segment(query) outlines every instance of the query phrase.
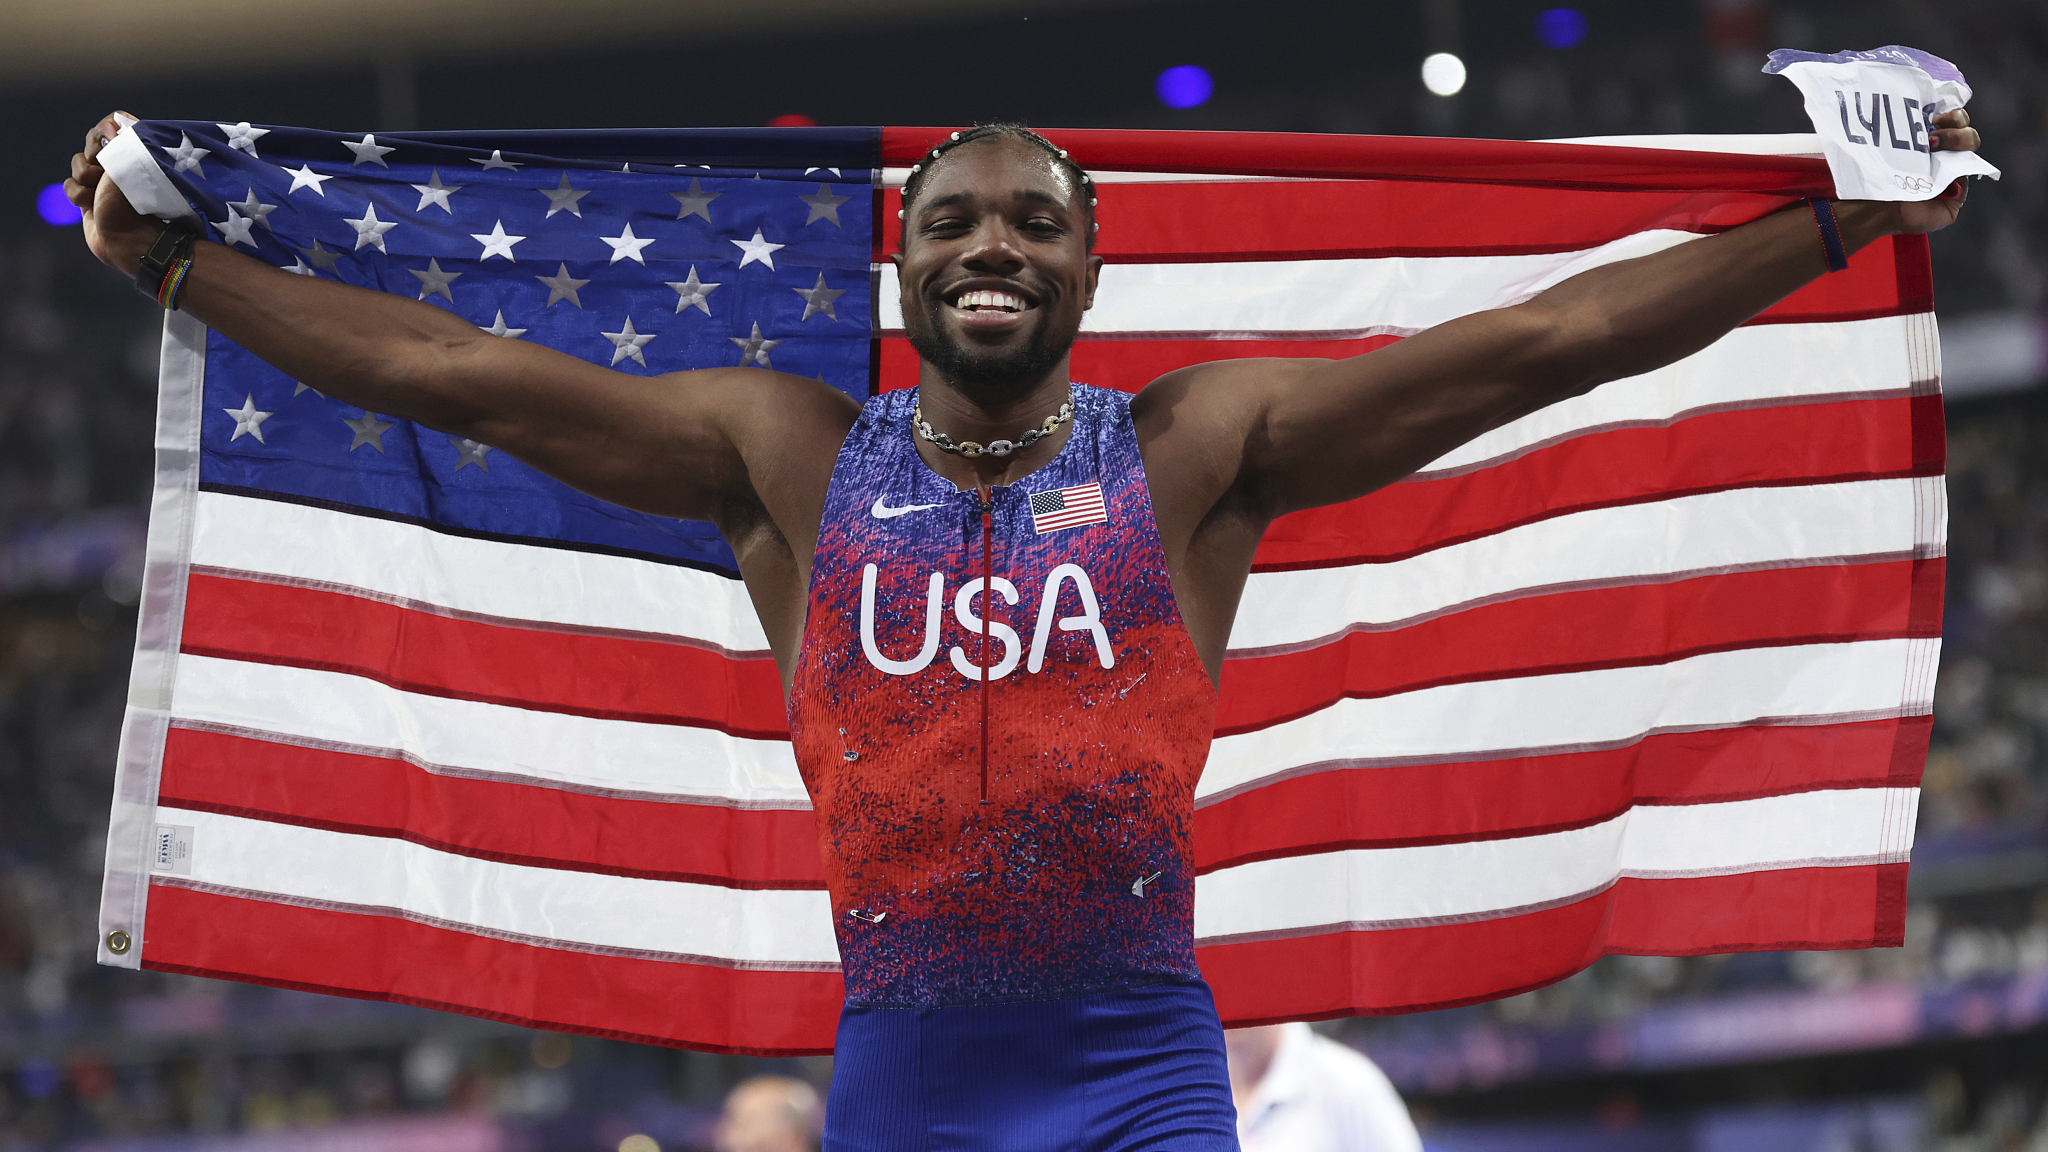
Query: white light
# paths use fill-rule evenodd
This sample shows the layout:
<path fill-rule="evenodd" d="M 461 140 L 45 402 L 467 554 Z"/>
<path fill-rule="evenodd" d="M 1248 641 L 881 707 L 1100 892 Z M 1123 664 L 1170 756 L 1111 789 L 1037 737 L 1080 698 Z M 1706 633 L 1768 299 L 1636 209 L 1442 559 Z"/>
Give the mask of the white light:
<path fill-rule="evenodd" d="M 1464 87 L 1467 77 L 1466 67 L 1459 57 L 1450 53 L 1435 53 L 1425 58 L 1421 70 L 1422 80 L 1429 91 L 1435 95 L 1447 97 L 1456 94 Z"/>

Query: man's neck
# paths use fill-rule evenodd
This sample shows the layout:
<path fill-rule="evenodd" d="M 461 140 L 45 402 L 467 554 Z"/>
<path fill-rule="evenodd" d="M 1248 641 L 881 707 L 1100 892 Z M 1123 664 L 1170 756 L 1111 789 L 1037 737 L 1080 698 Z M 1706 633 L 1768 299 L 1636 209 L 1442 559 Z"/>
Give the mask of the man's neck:
<path fill-rule="evenodd" d="M 1056 415 L 1072 397 L 1064 358 L 1051 373 L 1028 387 L 996 394 L 980 389 L 964 388 L 947 380 L 928 365 L 921 366 L 918 399 L 923 418 L 936 432 L 949 435 L 955 443 L 973 442 L 984 446 L 1002 439 L 1014 443 L 1029 429 L 1041 427 L 1046 418 Z M 1070 422 L 1029 447 L 1001 457 L 986 453 L 974 458 L 946 452 L 917 436 L 917 451 L 935 471 L 964 488 L 1001 486 L 1029 474 L 1054 457 L 1072 429 Z"/>

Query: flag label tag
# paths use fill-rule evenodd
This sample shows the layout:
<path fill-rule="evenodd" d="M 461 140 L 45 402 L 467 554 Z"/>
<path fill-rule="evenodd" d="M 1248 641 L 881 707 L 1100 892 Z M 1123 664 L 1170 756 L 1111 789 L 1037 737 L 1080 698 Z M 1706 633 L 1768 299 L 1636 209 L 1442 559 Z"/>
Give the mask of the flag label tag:
<path fill-rule="evenodd" d="M 151 864 L 151 872 L 189 875 L 192 871 L 192 858 L 193 826 L 156 824 L 154 830 Z"/>

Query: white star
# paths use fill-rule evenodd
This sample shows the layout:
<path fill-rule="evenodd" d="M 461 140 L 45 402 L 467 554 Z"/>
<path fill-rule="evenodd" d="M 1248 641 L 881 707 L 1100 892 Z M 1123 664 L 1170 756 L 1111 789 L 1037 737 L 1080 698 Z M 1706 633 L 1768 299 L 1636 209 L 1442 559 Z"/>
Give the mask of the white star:
<path fill-rule="evenodd" d="M 484 248 L 479 260 L 487 259 L 495 255 L 501 256 L 511 261 L 517 262 L 511 247 L 527 237 L 508 234 L 503 230 L 501 218 L 494 225 L 493 233 L 487 234 L 471 234 L 472 238 L 483 244 Z"/>
<path fill-rule="evenodd" d="M 316 276 L 317 272 L 302 259 L 295 257 L 293 266 L 282 268 L 282 270 L 293 274 L 311 277 Z"/>
<path fill-rule="evenodd" d="M 384 234 L 396 226 L 396 222 L 388 222 L 380 221 L 375 214 L 374 205 L 366 205 L 365 216 L 359 219 L 344 218 L 345 222 L 355 228 L 357 235 L 355 249 L 359 250 L 366 246 L 374 246 L 381 252 L 389 253 L 384 241 Z"/>
<path fill-rule="evenodd" d="M 563 171 L 559 186 L 553 190 L 543 189 L 536 190 L 549 199 L 550 205 L 545 218 L 565 210 L 580 218 L 581 214 L 578 202 L 581 198 L 590 194 L 590 190 L 576 190 L 571 188 L 567 173 Z"/>
<path fill-rule="evenodd" d="M 323 248 L 317 238 L 311 248 L 297 248 L 316 269 L 331 272 L 340 254 L 336 252 L 331 252 Z"/>
<path fill-rule="evenodd" d="M 229 204 L 225 220 L 217 222 L 209 221 L 221 236 L 224 243 L 231 247 L 236 244 L 246 244 L 252 247 L 256 246 L 252 235 L 254 223 L 251 219 L 242 216 Z"/>
<path fill-rule="evenodd" d="M 174 160 L 174 171 L 195 171 L 202 178 L 206 177 L 201 162 L 204 156 L 210 155 L 210 150 L 198 148 L 190 141 L 188 134 L 181 132 L 181 143 L 177 148 L 167 149 L 165 153 Z"/>
<path fill-rule="evenodd" d="M 493 325 L 481 329 L 495 336 L 510 338 L 516 338 L 524 334 L 529 329 L 523 328 L 511 328 L 507 326 L 502 309 L 498 309 L 496 314 Z"/>
<path fill-rule="evenodd" d="M 523 166 L 523 162 L 511 162 L 503 159 L 501 150 L 494 150 L 489 158 L 470 158 L 470 162 L 480 164 L 483 170 L 490 170 L 496 168 L 515 170 Z"/>
<path fill-rule="evenodd" d="M 219 123 L 215 125 L 225 134 L 229 148 L 243 151 L 253 157 L 257 155 L 256 140 L 270 133 L 269 129 L 255 128 L 248 122 L 244 121 L 234 125 Z"/>
<path fill-rule="evenodd" d="M 817 312 L 822 312 L 835 322 L 839 319 L 836 315 L 834 302 L 848 290 L 835 290 L 827 288 L 824 274 L 820 271 L 816 284 L 810 289 L 791 289 L 806 300 L 806 308 L 801 320 L 807 320 Z"/>
<path fill-rule="evenodd" d="M 350 427 L 354 434 L 349 450 L 351 452 L 367 443 L 381 454 L 385 453 L 381 443 L 381 435 L 396 425 L 390 422 L 381 422 L 372 414 L 367 411 L 358 419 L 343 417 L 344 423 Z"/>
<path fill-rule="evenodd" d="M 489 473 L 489 466 L 486 456 L 493 448 L 470 439 L 449 437 L 448 442 L 458 450 L 459 458 L 454 471 L 459 473 L 462 468 L 474 464 Z"/>
<path fill-rule="evenodd" d="M 322 182 L 335 177 L 315 173 L 308 162 L 299 170 L 283 169 L 293 175 L 293 183 L 287 191 L 288 195 L 302 188 L 310 188 L 324 197 L 324 190 L 321 186 Z"/>
<path fill-rule="evenodd" d="M 295 387 L 293 395 L 296 396 L 308 391 L 313 391 L 315 395 L 325 399 L 324 394 L 302 382 L 295 381 Z"/>
<path fill-rule="evenodd" d="M 421 281 L 421 290 L 418 298 L 424 300 L 428 294 L 439 294 L 453 303 L 450 287 L 452 280 L 460 277 L 465 274 L 458 272 L 445 272 L 439 268 L 437 259 L 431 259 L 428 270 L 407 269 Z"/>
<path fill-rule="evenodd" d="M 561 299 L 566 299 L 581 310 L 582 306 L 576 290 L 589 283 L 587 279 L 574 279 L 568 274 L 565 263 L 558 265 L 558 272 L 554 277 L 536 276 L 535 278 L 550 288 L 550 297 L 545 307 L 550 307 Z"/>
<path fill-rule="evenodd" d="M 821 183 L 815 195 L 798 194 L 798 198 L 809 206 L 809 213 L 806 224 L 822 219 L 828 219 L 837 227 L 841 226 L 838 214 L 839 206 L 851 198 L 850 196 L 835 196 L 830 190 L 828 185 Z"/>
<path fill-rule="evenodd" d="M 770 270 L 774 270 L 772 253 L 787 245 L 764 241 L 762 230 L 758 226 L 752 240 L 729 240 L 745 253 L 739 267 L 743 268 L 749 264 L 758 261 L 764 263 Z"/>
<path fill-rule="evenodd" d="M 238 203 L 230 202 L 232 206 L 240 211 L 242 215 L 262 224 L 269 231 L 272 227 L 267 218 L 268 214 L 276 209 L 278 205 L 261 203 L 252 186 L 247 188 L 248 194 L 246 201 Z"/>
<path fill-rule="evenodd" d="M 602 334 L 615 345 L 615 349 L 611 364 L 615 366 L 624 359 L 629 357 L 645 367 L 646 363 L 641 350 L 648 342 L 655 338 L 655 334 L 639 334 L 635 331 L 629 315 L 621 332 L 616 333 L 606 332 Z"/>
<path fill-rule="evenodd" d="M 449 186 L 441 183 L 437 169 L 430 174 L 430 180 L 426 185 L 415 184 L 411 186 L 422 195 L 415 211 L 421 211 L 431 204 L 438 206 L 452 215 L 452 208 L 449 202 L 449 195 L 460 190 L 464 186 Z"/>
<path fill-rule="evenodd" d="M 245 396 L 245 405 L 240 409 L 221 409 L 236 420 L 236 427 L 231 437 L 231 441 L 240 439 L 245 434 L 252 435 L 261 443 L 266 442 L 260 430 L 261 424 L 273 415 L 274 413 L 255 410 L 252 393 Z"/>
<path fill-rule="evenodd" d="M 622 259 L 630 259 L 645 266 L 645 261 L 641 253 L 644 248 L 654 242 L 654 238 L 638 238 L 634 236 L 629 222 L 618 237 L 598 237 L 613 248 L 610 263 L 615 263 Z"/>
<path fill-rule="evenodd" d="M 742 349 L 741 367 L 754 362 L 764 368 L 772 368 L 769 358 L 768 352 L 784 341 L 763 339 L 759 323 L 754 321 L 749 339 L 728 338 Z"/>
<path fill-rule="evenodd" d="M 804 176 L 819 171 L 828 171 L 836 177 L 841 177 L 841 169 L 837 168 L 828 168 L 813 167 L 805 169 Z"/>
<path fill-rule="evenodd" d="M 708 295 L 720 287 L 720 283 L 704 283 L 699 280 L 696 267 L 694 263 L 685 282 L 665 282 L 680 295 L 675 311 L 679 313 L 686 307 L 695 306 L 707 316 L 711 315 L 707 300 Z"/>
<path fill-rule="evenodd" d="M 708 210 L 710 203 L 724 193 L 718 192 L 702 192 L 700 178 L 693 177 L 687 192 L 670 192 L 669 194 L 679 201 L 678 220 L 692 214 L 698 215 L 707 222 L 711 221 Z"/>
<path fill-rule="evenodd" d="M 373 162 L 382 167 L 388 168 L 388 163 L 382 158 L 395 149 L 391 147 L 377 145 L 374 134 L 366 134 L 361 142 L 339 141 L 342 145 L 348 148 L 354 155 L 351 167 L 366 162 Z"/>

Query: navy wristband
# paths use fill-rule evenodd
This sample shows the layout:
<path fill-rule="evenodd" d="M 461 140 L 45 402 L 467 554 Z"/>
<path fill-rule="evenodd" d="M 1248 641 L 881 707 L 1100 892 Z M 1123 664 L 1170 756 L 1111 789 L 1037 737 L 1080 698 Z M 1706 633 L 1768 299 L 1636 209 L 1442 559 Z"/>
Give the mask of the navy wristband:
<path fill-rule="evenodd" d="M 1838 224 L 1830 200 L 1815 197 L 1808 200 L 1819 230 L 1826 260 L 1830 272 L 1839 272 L 1847 269 L 1849 261 L 1839 230 Z"/>

